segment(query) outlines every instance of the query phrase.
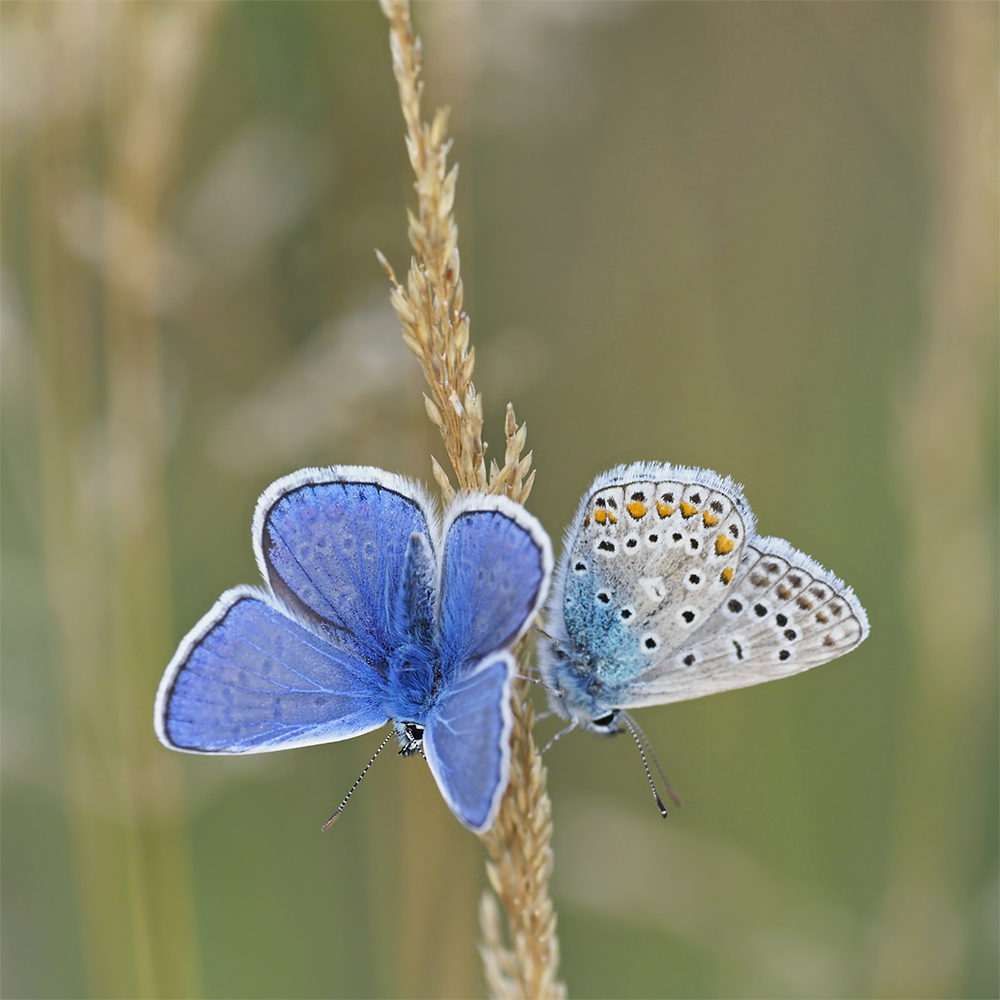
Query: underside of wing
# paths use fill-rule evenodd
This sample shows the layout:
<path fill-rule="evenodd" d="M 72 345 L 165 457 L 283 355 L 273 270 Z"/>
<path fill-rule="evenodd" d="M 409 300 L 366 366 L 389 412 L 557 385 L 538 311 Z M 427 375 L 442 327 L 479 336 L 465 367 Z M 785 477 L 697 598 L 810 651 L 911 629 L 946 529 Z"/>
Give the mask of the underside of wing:
<path fill-rule="evenodd" d="M 560 610 L 567 635 L 574 646 L 591 656 L 600 681 L 615 686 L 626 682 L 690 639 L 732 591 L 741 554 L 754 525 L 752 515 L 736 484 L 709 471 L 667 466 L 638 466 L 622 471 L 644 473 L 649 478 L 620 480 L 602 476 L 584 502 L 569 533 L 556 584 L 557 624 Z"/>
<path fill-rule="evenodd" d="M 730 593 L 718 609 L 690 639 L 616 692 L 616 706 L 630 707 L 684 700 L 793 675 L 827 662 L 856 648 L 868 634 L 867 615 L 851 588 L 806 555 L 781 538 L 754 538 L 747 544 Z"/>
<path fill-rule="evenodd" d="M 382 678 L 377 672 L 292 619 L 269 595 L 241 586 L 225 593 L 212 609 L 184 639 L 164 675 L 156 698 L 155 726 L 158 737 L 169 748 L 196 753 L 245 754 L 330 742 L 357 736 L 386 724 Z"/>

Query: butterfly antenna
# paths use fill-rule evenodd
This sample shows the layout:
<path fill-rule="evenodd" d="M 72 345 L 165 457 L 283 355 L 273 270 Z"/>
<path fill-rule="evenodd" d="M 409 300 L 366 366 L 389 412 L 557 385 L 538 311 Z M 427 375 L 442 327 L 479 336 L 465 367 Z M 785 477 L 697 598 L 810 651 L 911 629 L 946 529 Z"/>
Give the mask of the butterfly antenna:
<path fill-rule="evenodd" d="M 577 727 L 577 722 L 574 720 L 571 724 L 555 734 L 548 742 L 541 751 L 542 756 L 563 736 L 567 734 Z"/>
<path fill-rule="evenodd" d="M 656 788 L 647 761 L 644 747 L 634 724 L 630 718 L 624 713 L 622 713 L 622 718 L 633 737 L 639 750 L 641 758 L 658 810 L 663 818 L 667 818 L 668 813 Z"/>
<path fill-rule="evenodd" d="M 659 762 L 651 742 L 639 723 L 632 716 L 627 713 L 623 712 L 622 715 L 627 716 L 628 720 L 635 728 L 641 737 L 670 798 L 679 807 L 683 806 L 680 797 L 672 787 L 665 774 Z"/>
<path fill-rule="evenodd" d="M 327 831 L 339 817 L 351 796 L 362 780 L 384 747 L 394 735 L 395 730 L 393 728 L 381 743 L 375 753 L 354 783 L 345 797 L 337 809 L 327 822 L 322 827 L 322 832 Z"/>

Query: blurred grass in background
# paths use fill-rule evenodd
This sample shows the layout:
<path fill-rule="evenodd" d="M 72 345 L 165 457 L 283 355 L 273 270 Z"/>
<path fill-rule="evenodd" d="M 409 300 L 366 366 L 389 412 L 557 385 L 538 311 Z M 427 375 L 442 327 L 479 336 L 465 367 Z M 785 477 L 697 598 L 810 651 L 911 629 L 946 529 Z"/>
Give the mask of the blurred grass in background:
<path fill-rule="evenodd" d="M 872 638 L 847 659 L 782 683 L 641 713 L 686 807 L 659 822 L 631 744 L 573 735 L 549 753 L 564 978 L 572 996 L 997 996 L 998 985 L 997 452 L 997 6 L 990 4 L 426 3 L 414 12 L 425 43 L 429 103 L 454 106 L 463 261 L 489 439 L 499 444 L 507 399 L 529 423 L 539 476 L 530 505 L 556 539 L 592 475 L 618 462 L 646 459 L 709 466 L 743 481 L 763 532 L 784 535 L 853 584 L 872 617 Z M 449 816 L 420 760 L 384 759 L 330 836 L 318 832 L 379 738 L 247 759 L 181 758 L 154 742 L 152 693 L 175 644 L 226 587 L 256 579 L 248 532 L 255 498 L 271 480 L 304 464 L 367 463 L 428 479 L 433 438 L 372 247 L 403 266 L 410 182 L 383 21 L 374 3 L 47 3 L 2 4 L 2 310 L 3 996 L 460 996 L 480 994 L 475 906 L 483 880 L 481 846 Z"/>

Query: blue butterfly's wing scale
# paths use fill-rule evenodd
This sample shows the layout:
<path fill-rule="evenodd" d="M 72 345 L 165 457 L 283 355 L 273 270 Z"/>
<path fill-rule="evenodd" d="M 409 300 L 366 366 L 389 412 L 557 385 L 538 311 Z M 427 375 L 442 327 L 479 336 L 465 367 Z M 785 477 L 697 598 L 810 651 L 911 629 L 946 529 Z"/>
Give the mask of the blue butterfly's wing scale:
<path fill-rule="evenodd" d="M 440 589 L 439 625 L 441 658 L 444 671 L 478 663 L 486 654 L 508 647 L 527 630 L 545 601 L 552 564 L 551 542 L 535 518 L 521 507 L 504 497 L 473 495 L 453 505 L 448 515 L 443 546 Z"/>
<path fill-rule="evenodd" d="M 375 670 L 294 620 L 270 596 L 247 586 L 227 591 L 181 643 L 160 684 L 155 707 L 155 727 L 160 740 L 169 747 L 189 752 L 231 754 L 255 753 L 335 741 L 359 735 L 385 725 L 383 679 Z"/>
<path fill-rule="evenodd" d="M 255 549 L 260 570 L 276 595 L 297 614 L 330 633 L 332 640 L 371 662 L 382 660 L 400 642 L 392 627 L 392 609 L 403 582 L 404 563 L 411 535 L 417 533 L 433 539 L 434 529 L 422 491 L 416 485 L 382 470 L 363 467 L 336 467 L 325 469 L 303 469 L 272 484 L 258 500 L 253 531 Z"/>
<path fill-rule="evenodd" d="M 430 768 L 447 803 L 454 813 L 468 827 L 480 835 L 491 827 L 509 779 L 510 755 L 510 735 L 513 719 L 510 703 L 510 690 L 515 661 L 508 651 L 493 653 L 447 687 L 428 717 L 424 733 L 424 748 Z"/>

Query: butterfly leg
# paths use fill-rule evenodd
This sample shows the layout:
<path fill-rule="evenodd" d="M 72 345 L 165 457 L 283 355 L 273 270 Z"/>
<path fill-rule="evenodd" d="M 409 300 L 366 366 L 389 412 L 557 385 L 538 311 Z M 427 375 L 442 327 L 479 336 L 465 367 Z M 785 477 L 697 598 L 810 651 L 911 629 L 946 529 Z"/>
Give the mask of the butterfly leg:
<path fill-rule="evenodd" d="M 557 741 L 577 727 L 577 723 L 575 719 L 571 724 L 555 734 L 540 752 L 543 756 Z M 547 715 L 555 714 L 548 711 Z"/>

